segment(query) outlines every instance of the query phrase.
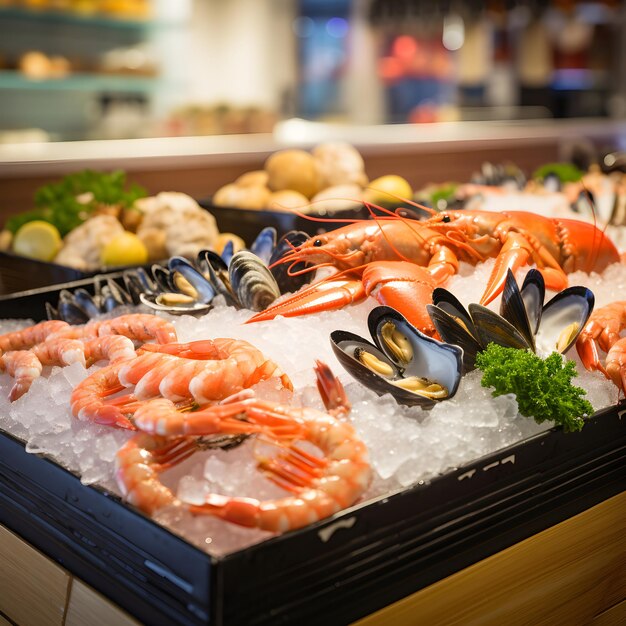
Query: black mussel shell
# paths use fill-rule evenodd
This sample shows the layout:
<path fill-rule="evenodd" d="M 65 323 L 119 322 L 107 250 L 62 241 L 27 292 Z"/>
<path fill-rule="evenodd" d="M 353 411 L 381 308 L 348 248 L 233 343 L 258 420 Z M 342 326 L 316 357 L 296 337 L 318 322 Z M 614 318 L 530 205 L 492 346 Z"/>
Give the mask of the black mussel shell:
<path fill-rule="evenodd" d="M 432 296 L 433 304 L 451 316 L 460 320 L 469 334 L 475 337 L 476 333 L 473 321 L 460 301 L 449 291 L 443 288 L 434 288 Z"/>
<path fill-rule="evenodd" d="M 248 250 L 242 250 L 234 255 L 229 266 L 229 278 L 231 287 L 239 302 L 242 307 L 256 312 L 263 311 L 280 296 L 280 290 L 271 272 L 261 259 Z"/>
<path fill-rule="evenodd" d="M 157 290 L 157 286 L 155 282 L 143 268 L 139 267 L 131 270 L 127 270 L 123 272 L 123 280 L 126 291 L 129 295 L 133 304 L 140 304 L 140 294 L 144 293 L 147 294 L 155 293 Z"/>
<path fill-rule="evenodd" d="M 228 273 L 228 266 L 221 256 L 215 252 L 210 250 L 201 250 L 198 254 L 196 263 L 200 271 L 207 279 L 215 289 L 216 293 L 224 296 L 227 304 L 233 306 L 237 306 L 237 300 L 231 288 Z"/>
<path fill-rule="evenodd" d="M 531 347 L 522 333 L 516 329 L 513 325 L 498 314 L 479 304 L 473 303 L 467 307 L 475 325 L 479 342 L 484 348 L 492 342 L 502 346 L 520 349 L 531 349 Z"/>
<path fill-rule="evenodd" d="M 534 335 L 534 329 L 531 328 L 529 318 L 523 298 L 512 271 L 508 269 L 502 296 L 500 308 L 500 315 L 517 329 L 523 336 L 527 343 L 533 351 L 535 350 Z"/>
<path fill-rule="evenodd" d="M 431 338 L 417 330 L 397 310 L 384 306 L 372 310 L 368 319 L 368 324 L 374 344 L 348 331 L 334 331 L 331 335 L 331 345 L 339 361 L 353 377 L 379 395 L 390 393 L 398 403 L 408 405 L 419 405 L 425 408 L 431 408 L 440 400 L 415 393 L 393 383 L 409 378 L 424 378 L 444 386 L 448 391 L 447 400 L 456 393 L 461 375 L 462 349 L 444 344 Z M 393 332 L 397 331 L 410 346 L 409 358 L 399 357 L 390 349 L 386 339 L 390 324 Z M 375 372 L 360 361 L 357 354 L 360 349 L 366 350 L 389 367 L 389 373 L 385 375 Z"/>
<path fill-rule="evenodd" d="M 277 232 L 275 228 L 271 226 L 269 226 L 262 229 L 255 239 L 250 248 L 250 251 L 257 256 L 267 265 L 269 264 L 273 253 L 276 247 L 277 237 Z"/>
<path fill-rule="evenodd" d="M 100 299 L 96 296 L 94 296 L 83 288 L 78 288 L 73 291 L 73 299 L 76 305 L 85 312 L 88 318 L 96 317 L 103 312 L 98 301 Z"/>
<path fill-rule="evenodd" d="M 74 295 L 70 291 L 63 289 L 59 294 L 59 299 L 57 307 L 58 318 L 60 319 L 74 325 L 78 325 L 86 323 L 90 318 L 88 314 L 75 302 Z"/>
<path fill-rule="evenodd" d="M 181 275 L 188 285 L 190 285 L 195 294 L 191 293 L 187 293 L 198 302 L 204 304 L 208 304 L 212 301 L 216 294 L 216 289 L 188 260 L 183 257 L 174 256 L 170 258 L 168 265 L 170 273 L 169 278 L 174 291 L 179 291 L 185 294 L 185 288 L 181 288 L 180 282 L 177 282 L 177 275 Z"/>
<path fill-rule="evenodd" d="M 543 305 L 545 297 L 545 284 L 543 276 L 537 269 L 531 269 L 527 274 L 523 283 L 520 291 L 532 333 L 536 335 L 541 320 Z"/>
<path fill-rule="evenodd" d="M 439 335 L 444 342 L 461 347 L 463 350 L 463 371 L 468 372 L 474 369 L 476 356 L 483 348 L 476 337 L 471 334 L 463 323 L 459 323 L 459 318 L 447 312 L 438 306 L 428 304 L 426 307 L 428 313 Z M 474 329 L 473 321 L 470 328 Z"/>
<path fill-rule="evenodd" d="M 384 352 L 380 350 L 377 346 L 357 335 L 347 331 L 337 330 L 331 332 L 330 337 L 332 349 L 341 365 L 359 382 L 380 395 L 390 392 L 389 385 L 383 377 L 364 365 L 358 358 L 359 351 L 364 350 L 372 354 L 382 361 L 388 364 L 393 372 L 392 378 L 400 377 L 400 374 L 395 364 L 388 359 Z M 408 394 L 404 389 L 393 388 Z"/>
<path fill-rule="evenodd" d="M 171 274 L 169 269 L 158 264 L 154 264 L 151 268 L 151 273 L 156 287 L 155 292 L 167 292 L 174 291 L 175 287 L 171 280 L 170 274 Z"/>

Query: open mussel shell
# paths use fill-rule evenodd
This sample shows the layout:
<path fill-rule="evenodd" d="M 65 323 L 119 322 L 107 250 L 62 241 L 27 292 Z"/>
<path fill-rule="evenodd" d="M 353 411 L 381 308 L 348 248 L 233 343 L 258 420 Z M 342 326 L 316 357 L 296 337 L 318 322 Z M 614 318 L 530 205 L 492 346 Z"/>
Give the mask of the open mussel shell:
<path fill-rule="evenodd" d="M 211 284 L 214 288 L 217 294 L 224 296 L 227 304 L 237 306 L 237 300 L 232 291 L 228 271 L 228 265 L 220 255 L 211 250 L 203 250 L 198 253 L 196 263 L 199 270 Z"/>
<path fill-rule="evenodd" d="M 538 332 L 535 338 L 537 353 L 545 355 L 555 351 L 563 354 L 572 346 L 587 322 L 594 308 L 595 297 L 591 291 L 585 287 L 579 286 L 572 286 L 558 293 L 544 306 Z"/>
<path fill-rule="evenodd" d="M 497 313 L 479 304 L 473 303 L 468 306 L 469 312 L 474 322 L 477 333 L 477 338 L 482 347 L 486 347 L 490 343 L 495 343 L 501 346 L 519 349 L 532 349 L 532 348 L 525 336 L 513 325 Z"/>
<path fill-rule="evenodd" d="M 212 284 L 184 257 L 175 256 L 169 259 L 168 265 L 170 272 L 170 281 L 176 291 L 189 297 L 200 303 L 207 304 L 211 302 L 216 294 L 216 290 Z"/>
<path fill-rule="evenodd" d="M 200 315 L 206 313 L 212 308 L 212 304 L 199 302 L 185 297 L 176 297 L 180 295 L 172 292 L 169 299 L 166 294 L 144 293 L 140 294 L 139 298 L 141 303 L 156 311 L 161 311 L 176 315 Z"/>
<path fill-rule="evenodd" d="M 536 335 L 540 324 L 545 296 L 545 284 L 543 276 L 537 269 L 530 269 L 526 276 L 520 291 L 528 319 L 530 328 L 533 334 Z"/>
<path fill-rule="evenodd" d="M 90 319 L 89 315 L 75 299 L 73 293 L 66 289 L 62 289 L 59 294 L 59 298 L 56 311 L 58 319 L 60 319 L 74 325 L 78 325 L 86 323 Z"/>
<path fill-rule="evenodd" d="M 438 306 L 428 304 L 426 307 L 428 313 L 441 339 L 446 343 L 460 346 L 463 350 L 463 372 L 469 372 L 475 368 L 475 360 L 477 355 L 483 348 L 475 336 L 468 331 L 467 325 L 463 321 L 464 318 L 447 312 Z M 475 331 L 473 321 L 469 326 Z"/>
<path fill-rule="evenodd" d="M 126 291 L 129 295 L 133 304 L 140 304 L 140 295 L 143 293 L 148 294 L 157 292 L 158 290 L 156 283 L 146 271 L 144 268 L 139 267 L 123 271 L 123 280 Z"/>
<path fill-rule="evenodd" d="M 390 393 L 399 403 L 407 405 L 419 405 L 428 409 L 441 400 L 451 398 L 457 391 L 461 376 L 463 350 L 458 347 L 445 344 L 429 337 L 415 328 L 398 311 L 382 305 L 372 310 L 368 319 L 368 324 L 374 343 L 346 331 L 334 331 L 331 335 L 331 345 L 339 361 L 354 378 L 380 395 Z"/>
<path fill-rule="evenodd" d="M 261 259 L 248 250 L 241 250 L 233 256 L 229 266 L 229 278 L 231 289 L 242 307 L 256 312 L 263 311 L 280 296 L 280 290 L 271 272 Z"/>

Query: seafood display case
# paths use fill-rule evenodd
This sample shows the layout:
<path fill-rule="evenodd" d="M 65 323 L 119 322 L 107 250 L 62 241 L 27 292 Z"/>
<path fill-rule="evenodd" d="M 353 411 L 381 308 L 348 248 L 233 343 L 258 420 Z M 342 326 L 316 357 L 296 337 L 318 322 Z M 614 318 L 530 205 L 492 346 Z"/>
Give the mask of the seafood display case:
<path fill-rule="evenodd" d="M 144 623 L 201 624 L 250 624 L 313 623 L 344 624 L 365 616 L 623 491 L 626 485 L 623 469 L 626 456 L 625 403 L 597 412 L 579 433 L 566 433 L 556 427 L 415 486 L 358 504 L 316 523 L 223 556 L 211 556 L 122 502 L 118 496 L 98 487 L 83 485 L 78 477 L 43 455 L 26 453 L 25 444 L 6 433 L 0 434 L 0 522 Z M 67 284 L 1 299 L 3 315 L 44 319 L 46 299 L 53 300 Z"/>

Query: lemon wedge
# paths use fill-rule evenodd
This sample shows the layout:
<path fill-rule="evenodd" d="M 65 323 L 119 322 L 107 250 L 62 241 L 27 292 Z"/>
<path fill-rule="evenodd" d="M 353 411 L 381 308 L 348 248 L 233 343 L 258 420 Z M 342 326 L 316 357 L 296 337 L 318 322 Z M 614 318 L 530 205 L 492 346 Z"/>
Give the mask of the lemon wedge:
<path fill-rule="evenodd" d="M 101 252 L 101 265 L 108 266 L 141 265 L 147 263 L 148 259 L 148 251 L 142 240 L 136 234 L 126 231 L 112 238 L 103 248 Z"/>
<path fill-rule="evenodd" d="M 34 220 L 27 223 L 20 227 L 16 233 L 13 240 L 13 251 L 19 255 L 43 261 L 51 261 L 55 257 L 62 245 L 62 238 L 57 228 L 51 223 L 41 220 Z"/>

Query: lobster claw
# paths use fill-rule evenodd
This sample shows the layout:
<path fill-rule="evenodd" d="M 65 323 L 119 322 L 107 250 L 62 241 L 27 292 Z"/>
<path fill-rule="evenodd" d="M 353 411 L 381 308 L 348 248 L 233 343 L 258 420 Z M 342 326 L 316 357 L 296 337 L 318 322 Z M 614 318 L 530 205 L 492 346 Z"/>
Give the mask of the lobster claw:
<path fill-rule="evenodd" d="M 432 294 L 437 282 L 425 268 L 405 261 L 383 261 L 369 264 L 363 273 L 363 282 L 366 294 L 374 297 L 383 305 L 387 305 L 402 313 L 409 322 L 421 331 L 430 336 L 435 334 L 435 328 L 426 309 L 426 305 L 432 303 Z"/>
<path fill-rule="evenodd" d="M 307 286 L 286 299 L 281 300 L 262 311 L 252 316 L 246 323 L 270 320 L 279 315 L 287 317 L 292 317 L 309 314 L 320 313 L 324 311 L 337 309 L 362 299 L 366 296 L 362 281 L 358 278 L 352 278 L 342 274 L 341 278 L 333 276 L 323 281 Z"/>
<path fill-rule="evenodd" d="M 434 326 L 426 310 L 426 304 L 432 303 L 432 294 L 437 282 L 425 268 L 405 261 L 382 261 L 371 263 L 366 266 L 360 279 L 356 273 L 342 273 L 341 277 L 335 276 L 307 287 L 286 299 L 272 305 L 267 309 L 251 317 L 246 323 L 269 320 L 279 315 L 290 317 L 337 309 L 372 295 L 381 303 L 400 311 L 414 326 L 432 336 L 435 332 Z"/>
<path fill-rule="evenodd" d="M 561 291 L 567 287 L 568 283 L 567 276 L 550 253 L 543 245 L 535 249 L 530 242 L 523 234 L 509 232 L 503 246 L 496 259 L 494 268 L 490 276 L 484 293 L 479 303 L 485 305 L 494 300 L 503 290 L 509 268 L 515 274 L 516 270 L 530 263 L 536 263 L 544 279 L 546 288 L 556 291 Z"/>

